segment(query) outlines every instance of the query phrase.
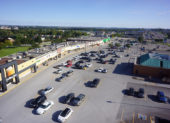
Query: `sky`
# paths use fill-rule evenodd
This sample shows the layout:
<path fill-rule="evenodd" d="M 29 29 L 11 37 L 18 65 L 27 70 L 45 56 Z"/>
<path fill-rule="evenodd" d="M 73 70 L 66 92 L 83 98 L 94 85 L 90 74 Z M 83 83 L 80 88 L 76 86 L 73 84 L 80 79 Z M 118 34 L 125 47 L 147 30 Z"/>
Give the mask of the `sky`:
<path fill-rule="evenodd" d="M 170 0 L 0 0 L 0 25 L 24 25 L 55 26 L 59 26 L 80 27 L 107 27 L 130 28 L 170 28 Z"/>

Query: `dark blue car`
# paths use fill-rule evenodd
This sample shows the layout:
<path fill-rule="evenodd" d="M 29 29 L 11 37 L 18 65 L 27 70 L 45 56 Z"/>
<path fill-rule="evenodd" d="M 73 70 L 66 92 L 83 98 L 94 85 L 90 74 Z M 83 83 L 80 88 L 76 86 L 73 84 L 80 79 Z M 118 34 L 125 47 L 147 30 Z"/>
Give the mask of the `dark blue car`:
<path fill-rule="evenodd" d="M 166 103 L 167 102 L 167 98 L 165 97 L 164 92 L 160 91 L 158 91 L 157 94 L 158 101 Z"/>

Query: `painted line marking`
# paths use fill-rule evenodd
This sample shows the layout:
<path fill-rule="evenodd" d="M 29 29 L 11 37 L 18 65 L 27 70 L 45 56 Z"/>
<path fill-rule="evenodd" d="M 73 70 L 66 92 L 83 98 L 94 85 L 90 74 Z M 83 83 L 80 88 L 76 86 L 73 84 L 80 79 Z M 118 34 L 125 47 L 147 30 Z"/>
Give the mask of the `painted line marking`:
<path fill-rule="evenodd" d="M 124 110 L 123 108 L 121 115 L 121 121 L 123 121 L 124 111 Z"/>
<path fill-rule="evenodd" d="M 132 123 L 134 123 L 135 116 L 135 112 L 133 112 L 133 118 Z"/>
<path fill-rule="evenodd" d="M 146 94 L 144 100 L 147 101 L 147 97 Z"/>

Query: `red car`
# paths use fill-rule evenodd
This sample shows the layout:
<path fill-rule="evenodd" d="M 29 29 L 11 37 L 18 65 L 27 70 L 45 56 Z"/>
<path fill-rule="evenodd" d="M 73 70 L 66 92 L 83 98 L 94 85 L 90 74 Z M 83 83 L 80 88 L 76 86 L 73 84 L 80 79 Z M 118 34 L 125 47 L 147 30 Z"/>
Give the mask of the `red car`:
<path fill-rule="evenodd" d="M 72 66 L 72 62 L 71 64 L 67 64 L 66 67 L 71 67 Z"/>
<path fill-rule="evenodd" d="M 72 64 L 72 62 L 73 61 L 69 60 L 68 59 L 67 64 Z"/>

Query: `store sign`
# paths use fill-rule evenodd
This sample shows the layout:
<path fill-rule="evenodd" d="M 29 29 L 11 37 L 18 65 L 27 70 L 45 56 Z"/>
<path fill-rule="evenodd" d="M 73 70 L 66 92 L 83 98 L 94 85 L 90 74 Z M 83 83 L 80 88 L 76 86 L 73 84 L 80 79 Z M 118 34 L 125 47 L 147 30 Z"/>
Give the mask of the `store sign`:
<path fill-rule="evenodd" d="M 18 75 L 16 74 L 15 74 L 11 76 L 6 79 L 6 81 L 10 81 L 8 80 L 12 79 Z"/>

